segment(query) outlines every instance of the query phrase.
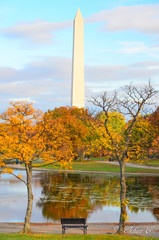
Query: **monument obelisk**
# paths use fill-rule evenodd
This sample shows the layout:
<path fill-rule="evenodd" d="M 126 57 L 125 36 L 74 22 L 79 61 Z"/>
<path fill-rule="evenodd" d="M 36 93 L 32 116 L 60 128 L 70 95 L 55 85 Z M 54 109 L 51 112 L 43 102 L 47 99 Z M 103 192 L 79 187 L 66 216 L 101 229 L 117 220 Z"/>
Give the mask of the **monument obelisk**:
<path fill-rule="evenodd" d="M 72 108 L 73 106 L 81 108 L 84 108 L 85 106 L 84 86 L 84 40 L 83 21 L 84 23 L 83 18 L 79 9 L 78 8 L 74 21 L 74 25 L 73 44 L 73 52 L 72 71 L 72 84 L 71 103 Z"/>

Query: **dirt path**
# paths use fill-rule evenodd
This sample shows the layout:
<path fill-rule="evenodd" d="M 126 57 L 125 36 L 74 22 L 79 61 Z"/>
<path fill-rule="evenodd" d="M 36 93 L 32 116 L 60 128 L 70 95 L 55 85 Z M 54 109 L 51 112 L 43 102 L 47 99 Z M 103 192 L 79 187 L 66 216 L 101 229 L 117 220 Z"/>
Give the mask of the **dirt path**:
<path fill-rule="evenodd" d="M 127 223 L 125 229 L 125 233 L 132 235 L 140 236 L 155 237 L 159 237 L 159 223 Z M 87 234 L 115 234 L 118 228 L 118 223 L 88 223 L 87 226 L 88 224 Z M 57 234 L 61 234 L 62 231 L 60 223 L 32 223 L 31 226 L 33 227 L 31 227 L 34 232 L 41 233 Z M 16 233 L 20 232 L 23 228 L 23 223 L 0 223 L 0 233 Z M 68 229 L 65 234 L 83 234 L 83 232 L 79 229 Z"/>
<path fill-rule="evenodd" d="M 143 165 L 131 163 L 126 163 L 126 166 L 131 167 L 141 168 L 148 169 L 154 169 L 159 170 L 159 167 L 156 167 Z M 106 162 L 113 165 L 118 165 L 120 164 L 116 161 L 112 161 L 114 162 Z M 106 161 L 97 161 L 103 163 Z"/>

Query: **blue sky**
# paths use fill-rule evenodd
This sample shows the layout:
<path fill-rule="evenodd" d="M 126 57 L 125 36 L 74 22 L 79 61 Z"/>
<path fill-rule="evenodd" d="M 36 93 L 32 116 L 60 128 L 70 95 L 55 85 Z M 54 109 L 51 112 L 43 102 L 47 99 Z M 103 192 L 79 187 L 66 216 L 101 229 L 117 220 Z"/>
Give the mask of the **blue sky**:
<path fill-rule="evenodd" d="M 71 79 L 72 57 L 73 31 L 73 20 L 79 7 L 84 19 L 84 42 L 85 64 L 85 84 L 86 106 L 88 106 L 87 100 L 93 95 L 96 95 L 105 90 L 110 91 L 121 87 L 132 82 L 140 86 L 145 83 L 150 79 L 154 87 L 159 91 L 159 1 L 153 0 L 116 0 L 112 1 L 104 0 L 44 0 L 29 0 L 25 1 L 17 0 L 0 0 L 0 51 L 1 55 L 0 62 L 0 112 L 4 111 L 8 106 L 10 101 L 27 99 L 34 102 L 35 106 L 41 110 L 46 111 L 55 107 L 70 105 L 71 97 Z"/>

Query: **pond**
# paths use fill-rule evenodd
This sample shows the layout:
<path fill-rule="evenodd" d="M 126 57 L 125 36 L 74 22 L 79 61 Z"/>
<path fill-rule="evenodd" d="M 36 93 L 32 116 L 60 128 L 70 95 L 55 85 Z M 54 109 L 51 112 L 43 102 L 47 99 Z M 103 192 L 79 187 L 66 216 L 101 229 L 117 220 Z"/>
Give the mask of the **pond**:
<path fill-rule="evenodd" d="M 34 200 L 32 216 L 32 222 L 55 222 L 59 221 L 61 217 L 85 217 L 88 222 L 119 222 L 120 210 L 119 204 L 120 198 L 120 185 L 119 176 L 100 174 L 72 174 L 39 171 L 33 172 L 33 173 L 32 187 L 33 185 Z M 159 176 L 129 176 L 126 178 L 127 188 L 127 196 L 129 203 L 127 210 L 129 217 L 129 222 L 155 222 L 159 221 Z M 0 191 L 1 195 L 0 200 L 0 222 L 23 222 L 25 216 L 27 201 L 27 193 L 26 186 L 12 176 L 6 174 L 1 177 L 0 182 Z M 25 180 L 25 172 L 23 172 L 23 177 Z M 19 173 L 23 171 L 16 171 L 14 172 Z"/>

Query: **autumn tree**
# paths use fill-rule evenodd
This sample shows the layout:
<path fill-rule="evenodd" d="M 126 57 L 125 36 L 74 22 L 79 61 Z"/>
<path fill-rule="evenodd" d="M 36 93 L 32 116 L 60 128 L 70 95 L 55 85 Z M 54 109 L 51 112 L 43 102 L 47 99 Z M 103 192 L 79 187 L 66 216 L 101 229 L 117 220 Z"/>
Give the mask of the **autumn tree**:
<path fill-rule="evenodd" d="M 109 118 L 107 124 L 108 127 L 110 132 L 115 136 L 116 140 L 116 141 L 120 142 L 122 134 L 122 133 L 125 128 L 126 123 L 124 115 L 118 112 L 114 111 L 113 111 L 109 113 Z M 96 114 L 95 118 L 99 119 L 100 123 L 100 131 L 102 131 L 102 133 L 100 137 L 100 141 L 102 141 L 101 147 L 102 146 L 105 150 L 106 148 L 105 155 L 110 157 L 108 158 L 111 159 L 111 160 L 115 158 L 113 148 L 112 150 L 112 145 L 109 137 L 107 137 L 107 133 L 105 132 L 105 128 L 103 124 L 104 122 L 105 124 L 106 117 L 104 112 L 103 111 Z"/>
<path fill-rule="evenodd" d="M 130 159 L 134 161 L 138 161 L 141 163 L 147 163 L 148 158 L 149 154 L 149 149 L 152 147 L 154 139 L 153 128 L 149 121 L 147 119 L 147 115 L 145 116 L 140 116 L 137 118 L 132 131 L 131 138 L 129 144 L 128 159 Z M 130 125 L 132 120 L 131 119 L 128 123 L 128 125 Z"/>
<path fill-rule="evenodd" d="M 151 147 L 149 150 L 149 154 L 151 155 L 155 154 L 153 155 L 159 156 L 159 107 L 157 107 L 155 111 L 151 114 L 150 115 L 149 117 L 148 115 L 148 122 L 151 124 L 152 128 L 152 136 L 154 137 L 152 146 Z"/>
<path fill-rule="evenodd" d="M 30 225 L 32 209 L 33 199 L 33 195 L 31 182 L 32 178 L 32 169 L 36 160 L 41 159 L 43 160 L 43 164 L 60 164 L 65 167 L 68 167 L 73 156 L 70 146 L 63 127 L 60 122 L 55 121 L 50 123 L 46 121 L 43 117 L 42 112 L 33 108 L 32 104 L 25 101 L 20 102 L 12 102 L 6 112 L 0 115 L 3 127 L 3 131 L 1 131 L 0 138 L 1 138 L 0 157 L 2 164 L 4 164 L 6 159 L 17 159 L 25 165 L 26 175 L 26 181 L 21 178 L 21 176 L 16 176 L 12 170 L 4 166 L 3 173 L 7 172 L 12 174 L 20 180 L 24 182 L 27 188 L 27 193 L 28 199 L 23 232 L 26 233 L 31 232 L 31 228 Z"/>
<path fill-rule="evenodd" d="M 63 129 L 65 129 L 65 135 L 68 139 L 71 145 L 71 149 L 72 149 L 74 155 L 76 155 L 76 158 L 84 158 L 84 156 L 88 154 L 88 155 L 92 153 L 97 146 L 96 142 L 99 137 L 99 132 L 97 126 L 97 122 L 88 111 L 87 109 L 81 109 L 74 107 L 73 108 L 67 107 L 62 107 L 58 108 L 53 109 L 55 110 L 50 110 L 44 114 L 44 119 L 48 122 L 55 122 L 53 121 L 59 122 L 63 125 Z"/>
<path fill-rule="evenodd" d="M 93 97 L 91 100 L 92 103 L 103 111 L 105 115 L 105 120 L 104 124 L 107 136 L 111 144 L 112 149 L 118 162 L 120 166 L 120 181 L 121 189 L 120 198 L 121 212 L 120 216 L 118 234 L 124 234 L 125 221 L 127 216 L 126 207 L 127 202 L 126 195 L 125 170 L 125 166 L 127 161 L 134 158 L 133 157 L 137 150 L 138 160 L 142 153 L 143 152 L 138 149 L 139 145 L 136 145 L 132 152 L 131 150 L 132 148 L 132 134 L 139 115 L 144 114 L 147 107 L 151 106 L 150 100 L 153 96 L 157 94 L 157 91 L 155 91 L 150 83 L 140 88 L 130 84 L 125 86 L 122 90 L 122 92 L 118 92 L 114 91 L 110 97 L 106 91 L 98 97 Z M 121 132 L 118 138 L 119 134 L 115 134 L 110 127 L 109 122 L 111 114 L 114 110 L 124 115 L 128 120 L 128 118 L 132 120 L 128 123 L 127 123 Z"/>

